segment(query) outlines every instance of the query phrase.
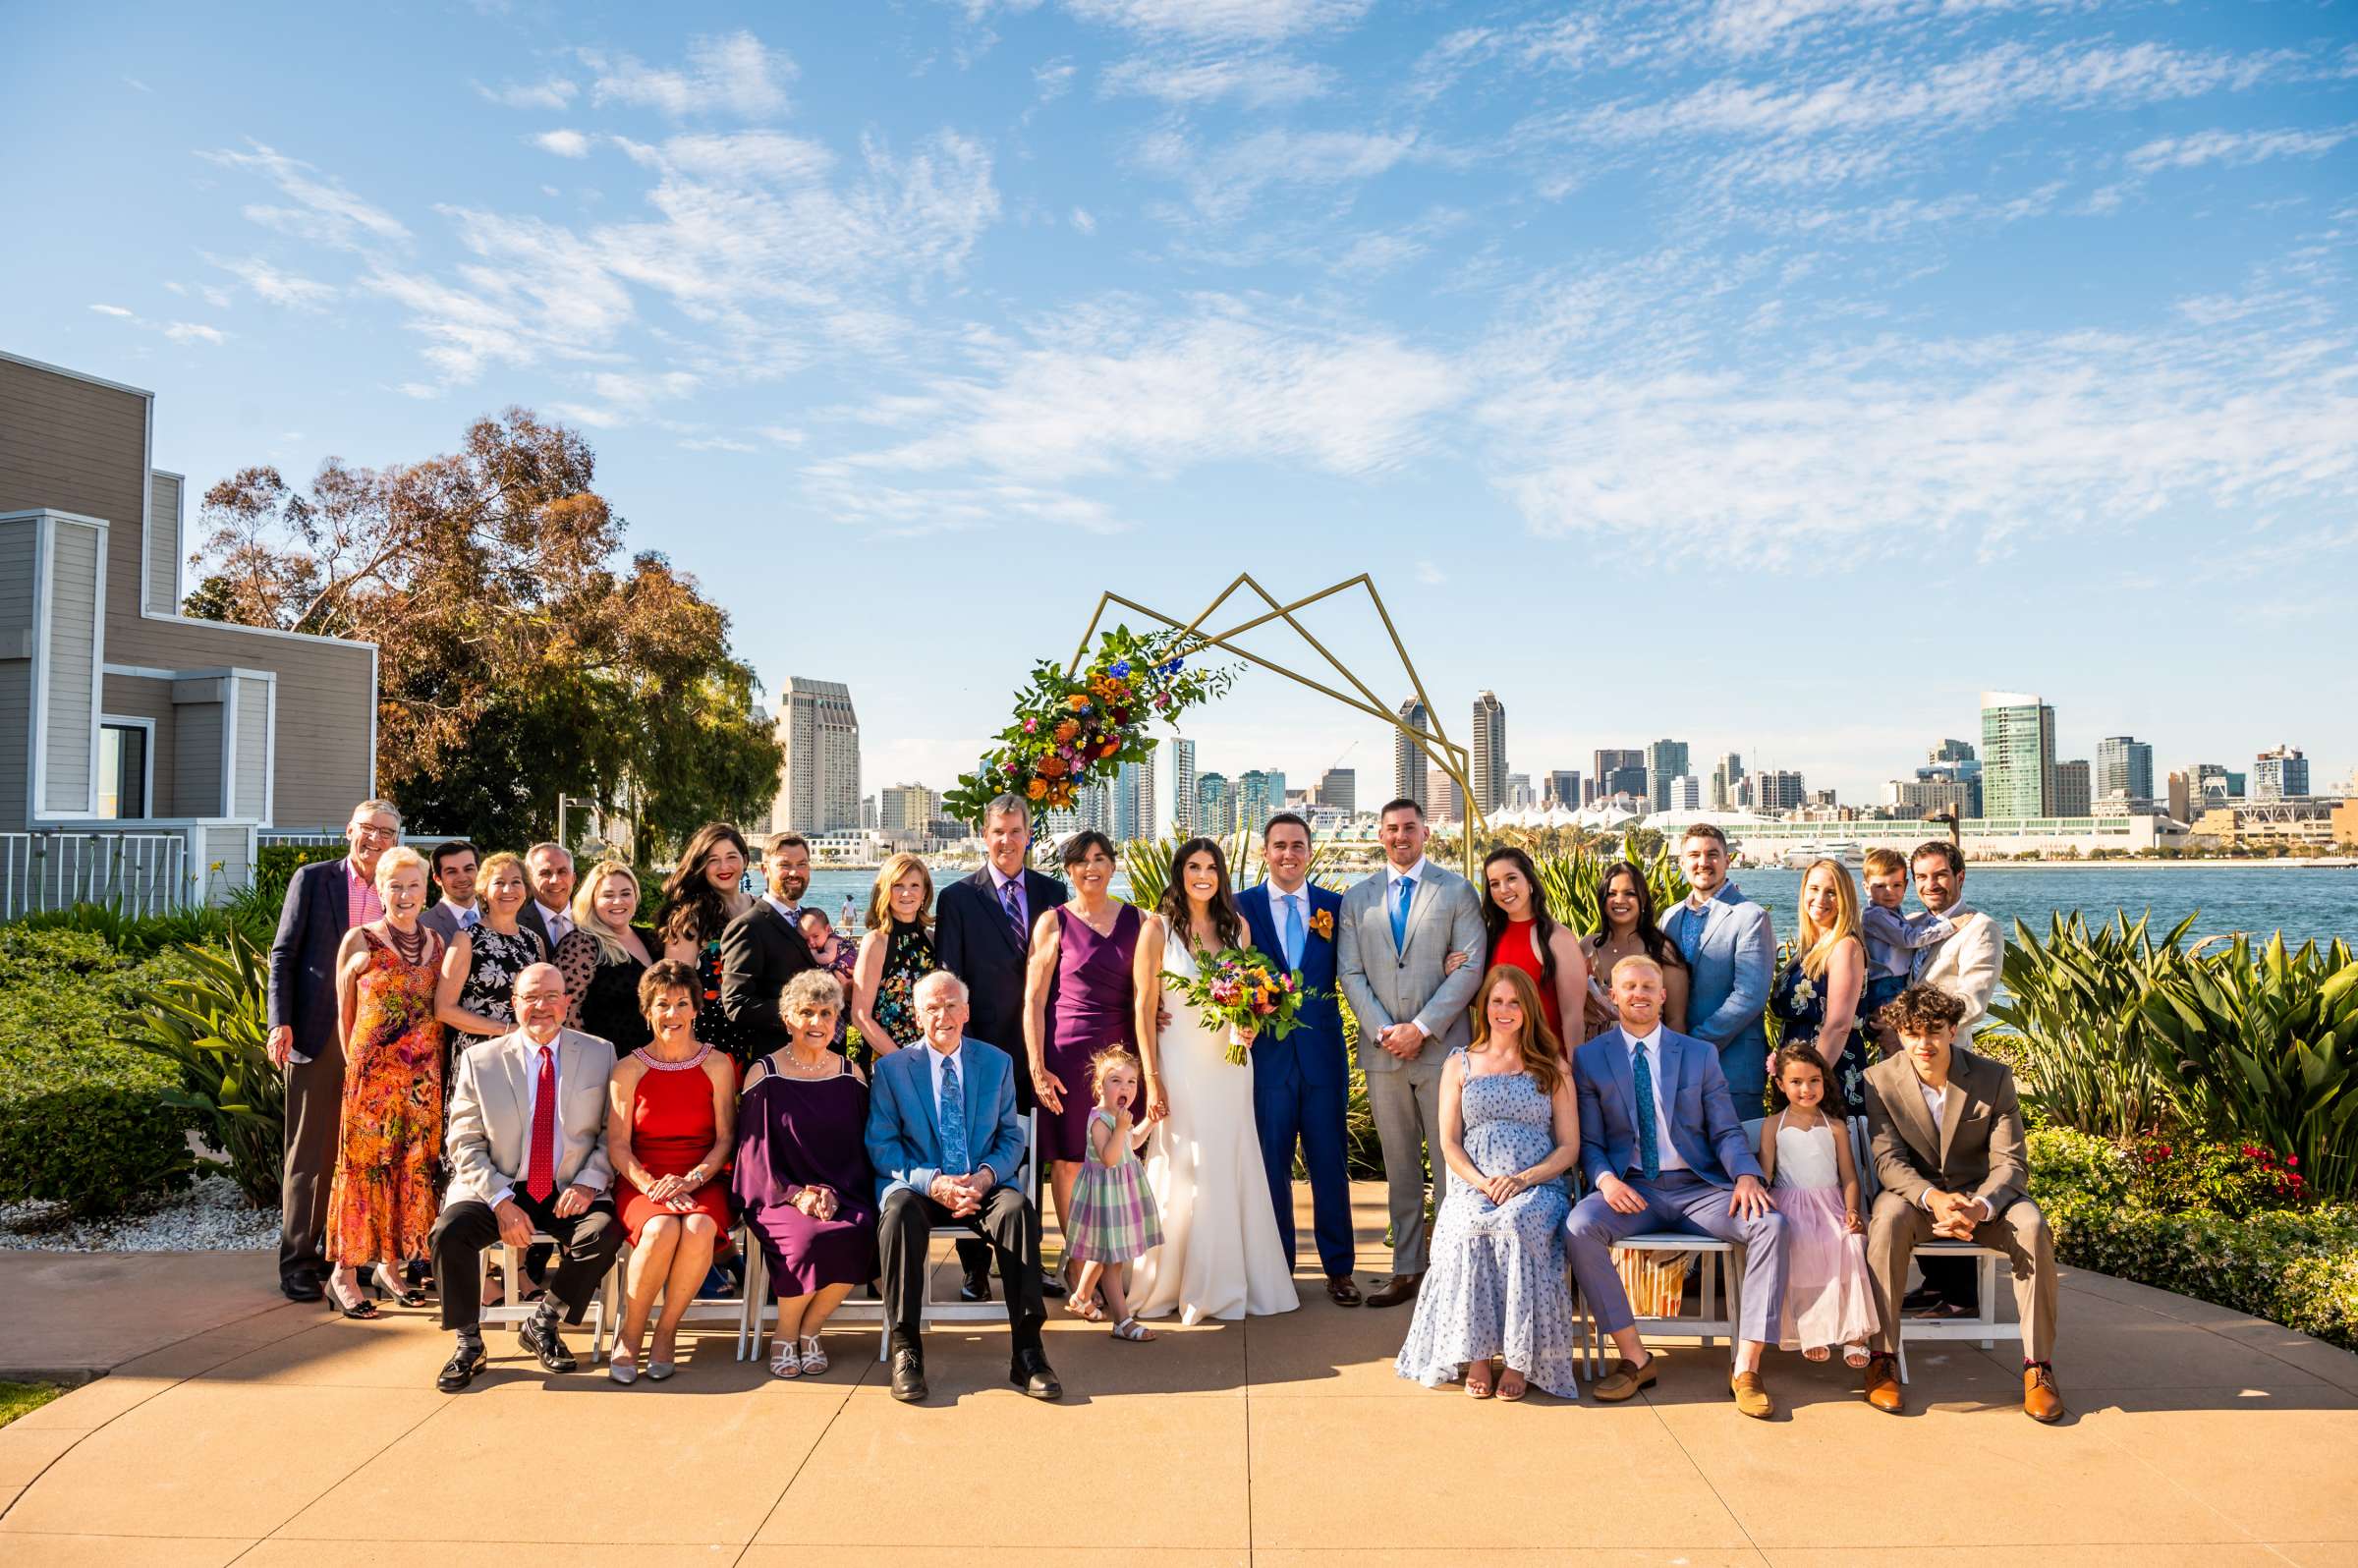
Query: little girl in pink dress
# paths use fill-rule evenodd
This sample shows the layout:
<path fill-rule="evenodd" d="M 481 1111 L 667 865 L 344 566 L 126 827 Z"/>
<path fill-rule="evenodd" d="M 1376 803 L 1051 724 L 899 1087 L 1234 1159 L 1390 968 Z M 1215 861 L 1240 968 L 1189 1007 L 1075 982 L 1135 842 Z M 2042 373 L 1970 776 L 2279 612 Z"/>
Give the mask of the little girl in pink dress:
<path fill-rule="evenodd" d="M 1763 1124 L 1760 1163 L 1771 1182 L 1771 1202 L 1786 1220 L 1787 1270 L 1781 1349 L 1802 1349 L 1807 1360 L 1825 1362 L 1832 1345 L 1843 1345 L 1846 1366 L 1860 1370 L 1868 1364 L 1868 1342 L 1880 1324 L 1873 1280 L 1865 1258 L 1859 1185 L 1846 1125 L 1840 1114 L 1827 1114 L 1825 1067 L 1813 1045 L 1802 1043 L 1781 1048 L 1773 1059 L 1776 1083 L 1786 1105 Z"/>

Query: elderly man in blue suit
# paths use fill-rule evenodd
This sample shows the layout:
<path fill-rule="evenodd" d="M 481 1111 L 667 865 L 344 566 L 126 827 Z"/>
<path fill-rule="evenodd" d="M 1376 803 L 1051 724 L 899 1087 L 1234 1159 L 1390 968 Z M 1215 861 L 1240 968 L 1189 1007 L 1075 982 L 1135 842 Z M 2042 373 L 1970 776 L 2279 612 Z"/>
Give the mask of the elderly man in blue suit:
<path fill-rule="evenodd" d="M 1715 825 L 1698 822 L 1687 829 L 1681 841 L 1680 861 L 1691 889 L 1689 898 L 1662 920 L 1661 929 L 1678 948 L 1691 975 L 1687 1015 L 1690 1035 L 1715 1047 L 1731 1096 L 1751 1114 L 1760 1110 L 1767 1086 L 1768 1041 L 1763 1017 L 1772 984 L 1776 944 L 1768 911 L 1745 897 L 1728 878 L 1729 855 L 1725 834 Z"/>
<path fill-rule="evenodd" d="M 1573 1057 L 1583 1165 L 1591 1191 L 1574 1208 L 1567 1222 L 1571 1266 L 1590 1309 L 1620 1351 L 1619 1365 L 1594 1390 L 1602 1401 L 1623 1401 L 1656 1380 L 1657 1359 L 1645 1349 L 1610 1251 L 1619 1239 L 1656 1230 L 1713 1237 L 1745 1247 L 1732 1392 L 1742 1414 L 1766 1420 L 1774 1409 L 1759 1373 L 1762 1350 L 1778 1339 L 1786 1275 L 1784 1218 L 1774 1209 L 1714 1054 L 1707 1044 L 1661 1026 L 1662 974 L 1651 957 L 1629 956 L 1614 964 L 1611 990 L 1620 1025 L 1580 1046 Z"/>
<path fill-rule="evenodd" d="M 1006 1290 L 1013 1352 L 1009 1379 L 1028 1396 L 1054 1401 L 1062 1391 L 1041 1350 L 1040 1222 L 1024 1190 L 1025 1134 L 1016 1113 L 1012 1060 L 997 1046 L 965 1036 L 970 1008 L 968 987 L 956 975 L 937 970 L 920 980 L 913 995 L 925 1045 L 888 1053 L 875 1064 L 865 1142 L 878 1189 L 882 1293 L 889 1329 L 891 1394 L 900 1402 L 923 1402 L 927 1393 L 919 1333 L 931 1229 L 958 1225 L 990 1243 Z"/>
<path fill-rule="evenodd" d="M 1355 1254 L 1347 1162 L 1349 1076 L 1336 984 L 1336 939 L 1343 896 L 1308 882 L 1312 839 L 1307 821 L 1291 812 L 1273 815 L 1263 831 L 1267 879 L 1236 896 L 1257 947 L 1302 973 L 1304 984 L 1316 993 L 1300 1007 L 1298 1027 L 1280 1041 L 1264 1031 L 1251 1045 L 1256 1121 L 1277 1223 L 1289 1269 L 1297 1260 L 1292 1172 L 1298 1140 L 1312 1190 L 1315 1236 L 1329 1298 L 1337 1307 L 1360 1307 L 1363 1298 L 1353 1277 Z"/>

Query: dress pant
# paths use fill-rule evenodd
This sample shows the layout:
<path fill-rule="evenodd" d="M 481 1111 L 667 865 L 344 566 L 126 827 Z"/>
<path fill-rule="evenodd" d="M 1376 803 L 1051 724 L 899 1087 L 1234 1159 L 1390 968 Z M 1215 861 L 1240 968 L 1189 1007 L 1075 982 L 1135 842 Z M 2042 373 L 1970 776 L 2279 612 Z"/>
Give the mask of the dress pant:
<path fill-rule="evenodd" d="M 1434 1210 L 1445 1198 L 1448 1176 L 1445 1160 L 1437 1154 L 1441 1133 L 1439 1091 L 1444 1052 L 1437 1041 L 1429 1038 L 1418 1058 L 1391 1071 L 1372 1071 L 1367 1074 L 1369 1099 L 1385 1166 L 1394 1274 L 1421 1274 L 1427 1267 L 1426 1185 L 1428 1148 L 1434 1150 L 1430 1166 Z"/>
<path fill-rule="evenodd" d="M 567 1310 L 567 1322 L 579 1323 L 626 1237 L 609 1194 L 598 1195 L 585 1211 L 571 1217 L 556 1216 L 553 1204 L 565 1189 L 561 1184 L 545 1202 L 533 1199 L 519 1186 L 512 1198 L 537 1230 L 555 1238 L 559 1260 L 547 1288 Z M 495 1209 L 477 1199 L 464 1199 L 445 1204 L 432 1229 L 430 1241 L 439 1293 L 442 1325 L 453 1330 L 477 1326 L 480 1316 L 479 1254 L 500 1241 Z M 513 1301 L 525 1282 L 511 1278 L 504 1286 Z"/>
<path fill-rule="evenodd" d="M 2051 1233 L 2038 1205 L 2026 1196 L 1975 1228 L 1972 1242 L 2003 1254 L 2013 1278 L 2018 1316 L 2024 1330 L 2025 1357 L 2036 1362 L 2051 1359 L 2059 1293 Z M 1881 1322 L 1874 1344 L 1880 1352 L 1896 1352 L 1910 1260 L 1916 1247 L 1933 1239 L 1932 1215 L 1892 1191 L 1879 1193 L 1870 1217 L 1866 1252 L 1878 1292 Z M 1974 1259 L 1932 1259 L 1947 1267 L 1975 1270 Z"/>
<path fill-rule="evenodd" d="M 292 1282 L 298 1275 L 324 1276 L 330 1267 L 324 1257 L 324 1237 L 330 1189 L 339 1151 L 346 1062 L 340 1045 L 331 1038 L 310 1062 L 290 1061 L 284 1071 L 284 1107 L 282 1186 L 282 1228 L 279 1268 L 282 1283 Z"/>
<path fill-rule="evenodd" d="M 1732 1190 L 1684 1169 L 1664 1171 L 1653 1181 L 1634 1174 L 1622 1178 L 1648 1203 L 1645 1210 L 1631 1215 L 1614 1210 L 1600 1193 L 1591 1192 L 1574 1206 L 1567 1222 L 1571 1265 L 1583 1296 L 1606 1334 L 1630 1327 L 1635 1316 L 1610 1255 L 1613 1243 L 1644 1232 L 1668 1232 L 1708 1236 L 1745 1247 L 1737 1337 L 1772 1346 L 1778 1344 L 1786 1283 L 1785 1219 L 1773 1209 L 1747 1219 L 1730 1211 Z"/>
<path fill-rule="evenodd" d="M 935 1227 L 962 1227 L 983 1240 L 995 1257 L 1011 1319 L 1012 1349 L 1039 1349 L 1045 1303 L 1040 1288 L 1040 1224 L 1037 1207 L 1016 1188 L 1003 1184 L 991 1191 L 976 1212 L 959 1218 L 941 1204 L 907 1187 L 894 1189 L 882 1202 L 878 1231 L 883 1305 L 895 1348 L 918 1345 L 922 1305 L 926 1297 L 928 1233 Z"/>
<path fill-rule="evenodd" d="M 1256 1122 L 1281 1243 L 1290 1270 L 1298 1260 L 1292 1174 L 1297 1138 L 1312 1190 L 1315 1236 L 1323 1273 L 1331 1278 L 1352 1274 L 1356 1259 L 1348 1177 L 1347 1081 L 1322 1085 L 1309 1081 L 1301 1070 L 1298 1056 L 1290 1056 L 1283 1067 L 1267 1067 L 1256 1058 L 1253 1067 Z"/>

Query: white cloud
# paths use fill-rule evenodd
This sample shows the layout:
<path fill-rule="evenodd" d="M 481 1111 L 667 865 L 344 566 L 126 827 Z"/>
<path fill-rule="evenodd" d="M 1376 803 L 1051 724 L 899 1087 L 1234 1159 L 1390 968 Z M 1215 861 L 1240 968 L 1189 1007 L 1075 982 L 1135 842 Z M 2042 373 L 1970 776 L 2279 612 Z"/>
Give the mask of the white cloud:
<path fill-rule="evenodd" d="M 1356 24 L 1371 6 L 1373 0 L 1067 0 L 1068 9 L 1082 20 L 1104 23 L 1151 36 L 1172 36 L 1207 40 L 1247 40 L 1269 42 L 1307 34 L 1342 30 Z"/>
<path fill-rule="evenodd" d="M 590 138 L 581 132 L 569 129 L 560 129 L 540 134 L 530 139 L 533 144 L 550 153 L 570 159 L 582 159 L 588 156 L 591 145 Z"/>
<path fill-rule="evenodd" d="M 1447 575 L 1433 562 L 1428 559 L 1420 559 L 1416 564 L 1415 570 L 1417 581 L 1425 586 L 1442 586 L 1448 581 Z"/>
<path fill-rule="evenodd" d="M 250 205 L 243 210 L 253 221 L 324 244 L 353 247 L 368 240 L 406 241 L 410 231 L 390 214 L 354 195 L 337 179 L 323 176 L 310 164 L 282 155 L 263 143 L 250 140 L 251 152 L 218 150 L 197 155 L 222 166 L 262 174 L 299 204 L 292 208 Z"/>
<path fill-rule="evenodd" d="M 121 79 L 125 84 L 143 94 L 152 94 L 154 90 L 151 86 L 142 81 L 125 74 Z"/>
<path fill-rule="evenodd" d="M 1307 132 L 1271 128 L 1208 152 L 1201 151 L 1174 131 L 1150 136 L 1140 148 L 1138 160 L 1150 169 L 1183 182 L 1198 212 L 1218 221 L 1238 217 L 1267 186 L 1348 185 L 1382 174 L 1419 150 L 1416 133 Z"/>
<path fill-rule="evenodd" d="M 2125 160 L 2130 168 L 2144 173 L 2163 168 L 2189 168 L 2209 164 L 2242 166 L 2277 156 L 2318 157 L 2358 135 L 2358 126 L 2343 126 L 2314 131 L 2286 130 L 2263 132 L 2209 131 L 2179 138 L 2165 138 L 2147 142 L 2130 152 Z"/>
<path fill-rule="evenodd" d="M 442 396 L 442 389 L 431 384 L 413 380 L 399 383 L 395 389 L 404 396 L 419 400 L 431 400 Z"/>
<path fill-rule="evenodd" d="M 803 447 L 807 439 L 806 432 L 798 428 L 778 425 L 764 425 L 758 428 L 757 433 L 776 444 L 791 448 Z"/>
<path fill-rule="evenodd" d="M 203 256 L 207 262 L 238 277 L 258 298 L 268 303 L 303 310 L 316 310 L 338 296 L 339 291 L 331 285 L 281 270 L 259 256 L 225 259 L 208 253 Z"/>
<path fill-rule="evenodd" d="M 88 307 L 94 312 L 120 318 L 133 318 L 135 313 L 127 308 L 105 304 L 93 304 Z"/>
<path fill-rule="evenodd" d="M 786 52 L 765 47 L 751 31 L 741 30 L 723 37 L 698 37 L 689 45 L 687 71 L 649 68 L 631 56 L 589 49 L 578 51 L 580 58 L 595 75 L 591 101 L 651 108 L 673 119 L 710 113 L 725 113 L 755 119 L 783 115 L 789 106 L 785 87 L 799 71 Z"/>
<path fill-rule="evenodd" d="M 1037 67 L 1034 72 L 1034 81 L 1041 103 L 1053 101 L 1067 93 L 1079 70 L 1068 58 L 1058 57 Z"/>
<path fill-rule="evenodd" d="M 182 321 L 174 321 L 160 325 L 157 329 L 174 342 L 201 342 L 214 345 L 225 343 L 229 336 L 226 332 L 206 324 Z"/>
<path fill-rule="evenodd" d="M 680 449 L 690 451 L 717 451 L 735 453 L 753 453 L 760 450 L 757 445 L 737 439 L 718 435 L 680 439 L 676 444 Z"/>
<path fill-rule="evenodd" d="M 1175 104 L 1205 103 L 1231 96 L 1253 108 L 1318 97 L 1328 90 L 1335 77 L 1328 69 L 1263 55 L 1219 57 L 1135 57 L 1110 66 L 1099 80 L 1101 95 L 1141 95 Z"/>
<path fill-rule="evenodd" d="M 580 88 L 576 83 L 559 77 L 550 77 L 537 84 L 526 84 L 504 83 L 496 89 L 475 82 L 475 90 L 486 100 L 509 108 L 559 111 L 566 109 L 578 95 Z"/>
<path fill-rule="evenodd" d="M 1095 218 L 1084 208 L 1076 206 L 1070 214 L 1070 221 L 1073 228 L 1084 235 L 1094 235 L 1097 227 Z"/>

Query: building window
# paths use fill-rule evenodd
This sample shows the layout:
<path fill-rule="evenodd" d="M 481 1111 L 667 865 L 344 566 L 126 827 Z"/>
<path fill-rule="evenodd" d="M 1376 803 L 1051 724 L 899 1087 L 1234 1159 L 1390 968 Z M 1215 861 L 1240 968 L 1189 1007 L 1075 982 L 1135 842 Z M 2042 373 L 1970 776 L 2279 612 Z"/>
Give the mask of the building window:
<path fill-rule="evenodd" d="M 143 725 L 107 723 L 101 724 L 98 815 L 103 818 L 143 818 L 149 815 L 147 794 L 149 729 Z"/>

